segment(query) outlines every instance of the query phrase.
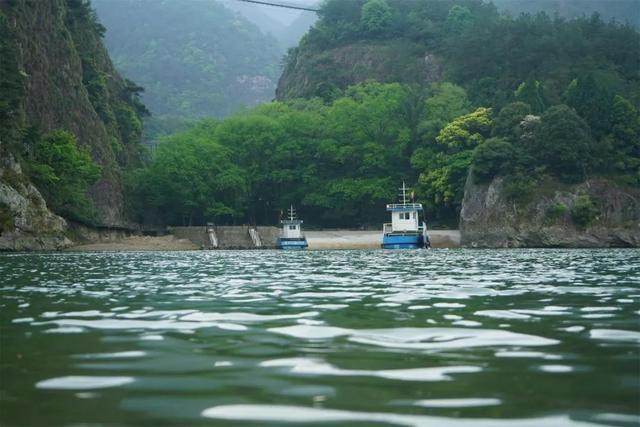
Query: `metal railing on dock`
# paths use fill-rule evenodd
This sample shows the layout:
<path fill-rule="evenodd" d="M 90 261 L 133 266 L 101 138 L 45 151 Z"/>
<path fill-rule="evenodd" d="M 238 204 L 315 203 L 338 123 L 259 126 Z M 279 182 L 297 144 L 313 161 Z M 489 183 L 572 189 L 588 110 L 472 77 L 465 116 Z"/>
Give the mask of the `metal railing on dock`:
<path fill-rule="evenodd" d="M 253 227 L 249 227 L 249 234 L 253 243 L 255 248 L 261 248 L 262 244 L 257 228 Z"/>
<path fill-rule="evenodd" d="M 215 228 L 214 226 L 208 226 L 207 229 L 207 234 L 209 241 L 210 249 L 217 249 L 219 248 L 219 244 Z"/>

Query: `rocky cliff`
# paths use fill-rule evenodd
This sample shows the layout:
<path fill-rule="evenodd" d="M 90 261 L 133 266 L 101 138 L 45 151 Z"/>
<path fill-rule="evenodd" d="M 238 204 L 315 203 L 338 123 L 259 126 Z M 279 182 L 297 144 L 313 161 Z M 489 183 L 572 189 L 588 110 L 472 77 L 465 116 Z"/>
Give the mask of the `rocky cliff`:
<path fill-rule="evenodd" d="M 623 186 L 606 179 L 594 179 L 575 185 L 548 184 L 545 189 L 538 189 L 527 203 L 515 203 L 505 195 L 503 178 L 496 178 L 489 184 L 474 184 L 471 172 L 465 185 L 465 193 L 460 218 L 461 244 L 470 247 L 640 247 L 640 188 Z"/>
<path fill-rule="evenodd" d="M 3 58 L 0 79 L 0 90 L 6 102 L 0 102 L 0 138 L 5 147 L 1 150 L 3 172 L 0 176 L 0 202 L 5 208 L 3 213 L 12 217 L 3 225 L 2 238 L 11 240 L 15 249 L 31 249 L 54 248 L 63 242 L 60 232 L 64 227 L 64 221 L 47 210 L 40 194 L 30 183 L 17 162 L 28 159 L 30 138 L 53 130 L 64 129 L 74 134 L 79 144 L 87 147 L 94 161 L 101 166 L 102 175 L 90 190 L 89 195 L 98 213 L 98 224 L 108 226 L 125 224 L 121 171 L 138 163 L 141 155 L 141 128 L 140 116 L 145 113 L 144 107 L 137 101 L 138 87 L 120 77 L 114 68 L 102 43 L 103 28 L 98 22 L 87 0 L 0 0 L 0 49 Z M 16 240 L 25 233 L 33 235 L 59 235 L 55 244 L 42 244 L 28 239 L 21 243 Z M 19 176 L 20 185 L 11 180 L 6 176 Z M 30 203 L 18 202 L 18 194 Z"/>
<path fill-rule="evenodd" d="M 44 200 L 38 191 L 23 174 L 20 165 L 11 154 L 6 153 L 0 157 L 0 251 L 31 250 L 54 250 L 61 249 L 70 245 L 71 241 L 64 236 L 67 225 L 65 220 L 49 211 Z"/>
<path fill-rule="evenodd" d="M 425 84 L 441 80 L 443 71 L 441 61 L 423 47 L 405 40 L 366 41 L 359 41 L 319 52 L 302 46 L 291 51 L 286 61 L 286 66 L 277 86 L 276 97 L 280 100 L 318 96 L 330 96 L 332 90 L 345 88 L 369 79 L 387 83 L 392 82 Z"/>

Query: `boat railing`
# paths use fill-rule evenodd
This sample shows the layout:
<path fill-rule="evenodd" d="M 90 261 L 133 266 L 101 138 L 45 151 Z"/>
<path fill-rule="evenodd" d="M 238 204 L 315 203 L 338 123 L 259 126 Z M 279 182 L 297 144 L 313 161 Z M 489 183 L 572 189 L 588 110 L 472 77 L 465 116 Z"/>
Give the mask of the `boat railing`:
<path fill-rule="evenodd" d="M 422 204 L 418 203 L 403 203 L 401 204 L 387 204 L 386 207 L 388 209 L 410 209 L 421 210 L 422 208 Z"/>
<path fill-rule="evenodd" d="M 383 234 L 403 234 L 408 233 L 406 234 L 424 233 L 425 229 L 425 225 L 419 225 L 417 229 L 407 230 L 393 230 L 392 223 L 387 223 L 383 224 Z"/>

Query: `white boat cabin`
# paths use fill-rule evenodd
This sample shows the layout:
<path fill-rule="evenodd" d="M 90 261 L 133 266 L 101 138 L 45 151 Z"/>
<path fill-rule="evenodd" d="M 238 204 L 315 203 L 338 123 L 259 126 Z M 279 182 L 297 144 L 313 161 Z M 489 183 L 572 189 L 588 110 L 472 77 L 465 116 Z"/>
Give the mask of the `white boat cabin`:
<path fill-rule="evenodd" d="M 391 227 L 394 232 L 409 232 L 418 231 L 419 227 L 419 218 L 418 211 L 422 209 L 421 205 L 417 204 L 408 204 L 406 205 L 387 205 L 387 209 L 392 212 L 392 220 Z"/>
<path fill-rule="evenodd" d="M 296 214 L 292 205 L 288 212 L 289 218 L 281 221 L 283 226 L 281 236 L 284 239 L 302 239 L 304 236 L 302 232 L 302 227 L 303 221 L 296 219 Z"/>
<path fill-rule="evenodd" d="M 424 226 L 420 221 L 420 213 L 423 209 L 422 204 L 418 203 L 407 203 L 406 187 L 404 181 L 400 194 L 402 203 L 394 204 L 387 204 L 386 209 L 392 214 L 391 223 L 384 224 L 384 234 L 397 233 L 422 233 Z"/>

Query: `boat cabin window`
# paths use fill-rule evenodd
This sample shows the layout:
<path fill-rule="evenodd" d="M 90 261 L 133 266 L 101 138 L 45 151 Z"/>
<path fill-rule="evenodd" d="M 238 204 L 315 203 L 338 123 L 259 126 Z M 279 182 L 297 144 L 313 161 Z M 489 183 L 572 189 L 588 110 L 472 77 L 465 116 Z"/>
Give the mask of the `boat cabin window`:
<path fill-rule="evenodd" d="M 289 225 L 289 230 L 295 230 L 296 228 L 296 226 L 294 225 Z"/>
<path fill-rule="evenodd" d="M 410 213 L 408 212 L 403 212 L 399 213 L 399 219 L 403 220 L 407 220 L 410 219 Z"/>
<path fill-rule="evenodd" d="M 413 219 L 416 219 L 416 212 L 413 212 L 413 216 L 412 214 Z"/>

